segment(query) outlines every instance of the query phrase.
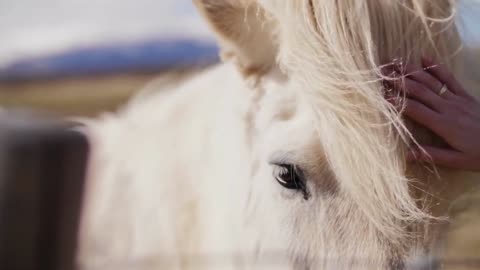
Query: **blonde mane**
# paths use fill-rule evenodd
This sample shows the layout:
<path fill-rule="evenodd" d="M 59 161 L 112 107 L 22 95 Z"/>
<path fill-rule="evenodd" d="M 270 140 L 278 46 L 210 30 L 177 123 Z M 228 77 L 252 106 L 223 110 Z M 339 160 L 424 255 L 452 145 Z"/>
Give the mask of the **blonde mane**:
<path fill-rule="evenodd" d="M 460 46 L 459 38 L 454 24 L 455 6 L 450 0 L 381 0 L 354 1 L 350 0 L 323 0 L 319 1 L 284 1 L 283 13 L 276 17 L 283 18 L 279 23 L 286 36 L 278 36 L 280 47 L 279 61 L 286 74 L 297 79 L 299 83 L 297 87 L 311 104 L 312 112 L 316 114 L 315 126 L 329 163 L 340 184 L 357 203 L 359 207 L 388 241 L 397 244 L 399 239 L 404 239 L 405 225 L 428 221 L 431 216 L 414 198 L 409 188 L 412 180 L 406 177 L 405 148 L 412 137 L 396 109 L 385 100 L 381 78 L 390 79 L 381 74 L 381 68 L 395 58 L 418 63 L 421 56 L 435 57 L 452 67 L 452 60 Z"/>
<path fill-rule="evenodd" d="M 439 168 L 436 175 L 421 165 L 407 164 L 405 156 L 409 143 L 436 143 L 437 137 L 402 118 L 398 109 L 385 100 L 385 80 L 398 80 L 381 72 L 394 61 L 419 65 L 421 56 L 434 57 L 458 73 L 460 41 L 455 24 L 456 3 L 446 0 L 193 0 L 218 36 L 224 59 L 233 63 L 222 63 L 169 90 L 140 96 L 118 113 L 91 122 L 86 129 L 92 144 L 86 204 L 82 224 L 79 262 L 82 269 L 105 269 L 114 262 L 131 262 L 138 258 L 152 258 L 151 269 L 198 269 L 191 255 L 226 252 L 225 269 L 253 269 L 269 258 L 269 252 L 279 253 L 278 264 L 283 269 L 410 269 L 407 264 L 424 254 L 436 256 L 438 243 L 442 243 L 444 219 L 449 205 L 464 188 L 460 183 L 479 176 Z M 287 187 L 279 179 L 279 170 L 294 168 L 292 175 L 300 173 L 305 179 L 303 190 Z M 446 180 L 440 191 L 428 182 L 438 175 Z"/>

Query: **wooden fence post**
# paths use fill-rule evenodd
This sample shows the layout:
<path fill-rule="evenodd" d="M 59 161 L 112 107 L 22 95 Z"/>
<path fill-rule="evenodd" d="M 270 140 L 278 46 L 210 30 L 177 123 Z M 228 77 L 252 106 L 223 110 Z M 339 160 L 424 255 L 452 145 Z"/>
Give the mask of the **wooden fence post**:
<path fill-rule="evenodd" d="M 8 113 L 0 112 L 0 269 L 11 270 L 73 270 L 77 240 L 77 233 L 80 217 L 88 150 L 87 139 L 80 133 L 73 130 L 66 124 L 39 118 L 32 117 L 27 114 Z"/>

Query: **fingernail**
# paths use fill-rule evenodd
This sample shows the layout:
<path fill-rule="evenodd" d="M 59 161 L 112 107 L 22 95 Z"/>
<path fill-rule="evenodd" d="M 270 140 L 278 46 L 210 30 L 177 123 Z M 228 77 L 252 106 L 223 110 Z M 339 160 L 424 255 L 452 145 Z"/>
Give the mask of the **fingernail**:
<path fill-rule="evenodd" d="M 429 56 L 423 56 L 422 59 L 423 66 L 429 68 L 427 67 L 432 67 L 430 66 L 434 65 L 435 61 L 434 62 L 433 57 Z"/>

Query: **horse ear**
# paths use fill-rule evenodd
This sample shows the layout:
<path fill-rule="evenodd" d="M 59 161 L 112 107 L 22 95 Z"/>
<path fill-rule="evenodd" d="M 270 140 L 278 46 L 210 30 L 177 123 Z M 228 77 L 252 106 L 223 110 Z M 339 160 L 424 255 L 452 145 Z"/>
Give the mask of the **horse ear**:
<path fill-rule="evenodd" d="M 265 10 L 253 0 L 193 0 L 193 1 L 202 14 L 208 21 L 210 25 L 216 33 L 221 47 L 221 55 L 223 60 L 230 60 L 234 61 L 245 76 L 254 75 L 261 75 L 270 69 L 275 62 L 276 52 L 277 50 L 274 41 L 272 22 L 266 15 Z"/>

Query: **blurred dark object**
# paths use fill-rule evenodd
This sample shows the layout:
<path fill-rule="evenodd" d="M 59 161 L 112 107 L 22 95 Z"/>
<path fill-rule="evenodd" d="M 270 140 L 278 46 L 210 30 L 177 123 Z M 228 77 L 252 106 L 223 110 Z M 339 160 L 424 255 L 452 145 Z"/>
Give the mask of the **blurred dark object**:
<path fill-rule="evenodd" d="M 11 270 L 68 270 L 72 269 L 76 250 L 77 234 L 84 183 L 86 164 L 88 152 L 88 144 L 86 138 L 80 133 L 70 129 L 71 125 L 32 117 L 27 114 L 5 113 L 0 111 L 0 269 Z"/>

